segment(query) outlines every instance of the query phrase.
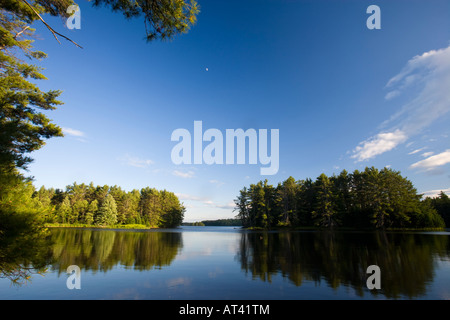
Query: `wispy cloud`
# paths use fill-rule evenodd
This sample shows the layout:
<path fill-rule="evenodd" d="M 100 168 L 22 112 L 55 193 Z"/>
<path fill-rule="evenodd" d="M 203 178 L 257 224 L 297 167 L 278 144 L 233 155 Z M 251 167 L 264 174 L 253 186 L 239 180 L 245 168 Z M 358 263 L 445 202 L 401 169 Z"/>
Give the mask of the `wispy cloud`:
<path fill-rule="evenodd" d="M 146 168 L 154 163 L 153 161 L 149 159 L 145 159 L 133 156 L 126 154 L 122 159 L 127 165 L 139 168 Z"/>
<path fill-rule="evenodd" d="M 394 98 L 399 95 L 400 95 L 401 92 L 398 90 L 395 90 L 388 92 L 385 97 L 386 100 L 390 100 Z"/>
<path fill-rule="evenodd" d="M 193 178 L 195 174 L 194 171 L 183 172 L 178 170 L 174 170 L 172 173 L 173 175 L 183 178 Z"/>
<path fill-rule="evenodd" d="M 407 91 L 412 98 L 401 106 L 400 110 L 380 125 L 383 130 L 379 133 L 363 141 L 354 149 L 351 157 L 361 161 L 369 159 L 393 149 L 419 133 L 450 110 L 450 46 L 443 49 L 426 52 L 411 59 L 401 71 L 387 82 L 386 88 L 390 90 L 385 96 L 386 100 L 393 100 Z"/>
<path fill-rule="evenodd" d="M 211 207 L 217 208 L 230 210 L 235 208 L 235 203 L 231 201 L 226 204 L 222 204 L 214 202 L 215 201 L 207 200 L 209 201 L 204 201 L 204 205 L 205 204 Z"/>
<path fill-rule="evenodd" d="M 405 142 L 407 138 L 406 134 L 398 129 L 392 132 L 388 132 L 380 133 L 373 137 L 367 140 L 362 142 L 354 149 L 354 154 L 350 157 L 358 159 L 356 161 L 361 161 L 369 159 L 374 157 L 378 155 L 391 150 L 401 143 Z"/>
<path fill-rule="evenodd" d="M 441 189 L 431 190 L 423 192 L 424 197 L 428 197 L 433 198 L 438 196 L 441 192 L 441 191 L 448 195 L 450 195 L 450 188 L 446 188 L 448 189 Z"/>
<path fill-rule="evenodd" d="M 201 201 L 205 201 L 206 199 L 207 198 L 192 195 L 188 194 L 180 193 L 175 193 L 176 196 L 181 200 L 186 200 Z"/>
<path fill-rule="evenodd" d="M 431 152 L 426 152 L 421 155 L 423 157 L 428 157 L 434 154 L 434 152 L 433 152 L 429 151 Z"/>
<path fill-rule="evenodd" d="M 416 149 L 408 153 L 408 155 L 412 155 L 417 153 L 420 152 L 426 148 L 418 148 L 420 149 Z"/>
<path fill-rule="evenodd" d="M 219 187 L 225 184 L 224 182 L 218 180 L 212 179 L 213 180 L 209 180 L 209 184 L 210 183 L 217 186 L 218 187 Z"/>
<path fill-rule="evenodd" d="M 410 166 L 411 169 L 424 169 L 427 171 L 432 170 L 436 168 L 444 165 L 448 163 L 450 163 L 450 149 L 447 150 L 443 152 L 429 157 L 423 160 L 419 161 L 415 163 Z"/>
<path fill-rule="evenodd" d="M 74 129 L 65 127 L 63 127 L 62 130 L 65 135 L 70 135 L 76 137 L 84 137 L 85 135 L 85 133 L 79 130 Z"/>
<path fill-rule="evenodd" d="M 224 205 L 216 205 L 216 207 L 224 209 L 235 209 L 236 206 L 234 202 L 231 201 Z"/>

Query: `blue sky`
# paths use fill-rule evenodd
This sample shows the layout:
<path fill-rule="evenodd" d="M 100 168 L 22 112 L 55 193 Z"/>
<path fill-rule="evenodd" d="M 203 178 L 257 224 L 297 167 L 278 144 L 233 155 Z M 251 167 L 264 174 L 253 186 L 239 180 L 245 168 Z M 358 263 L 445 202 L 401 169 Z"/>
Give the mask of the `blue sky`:
<path fill-rule="evenodd" d="M 196 25 L 186 34 L 177 37 L 171 42 L 146 42 L 143 19 L 128 20 L 106 8 L 91 8 L 89 1 L 81 1 L 81 29 L 68 30 L 61 19 L 45 18 L 52 26 L 84 47 L 80 49 L 61 38 L 59 44 L 45 27 L 36 23 L 38 38 L 34 45 L 49 55 L 41 64 L 48 80 L 38 83 L 43 90 L 61 89 L 63 105 L 48 115 L 65 130 L 66 137 L 48 140 L 47 145 L 31 155 L 35 160 L 29 167 L 29 174 L 35 177 L 35 186 L 62 188 L 74 182 L 117 185 L 127 190 L 149 186 L 176 192 L 186 206 L 185 222 L 233 217 L 232 203 L 241 188 L 266 178 L 275 185 L 292 175 L 295 179 L 315 178 L 322 173 L 331 175 L 340 171 L 389 166 L 410 179 L 421 193 L 432 194 L 437 190 L 446 190 L 450 194 L 450 8 L 449 1 L 351 1 L 199 0 L 201 11 Z M 177 143 L 170 140 L 174 129 L 185 128 L 192 133 L 195 120 L 202 121 L 204 130 L 214 128 L 224 133 L 226 129 L 279 129 L 280 165 L 277 175 L 260 176 L 260 164 L 226 165 L 175 165 L 171 159 L 171 150 Z M 381 29 L 369 30 L 366 25 L 368 5 L 378 5 L 381 11 Z"/>

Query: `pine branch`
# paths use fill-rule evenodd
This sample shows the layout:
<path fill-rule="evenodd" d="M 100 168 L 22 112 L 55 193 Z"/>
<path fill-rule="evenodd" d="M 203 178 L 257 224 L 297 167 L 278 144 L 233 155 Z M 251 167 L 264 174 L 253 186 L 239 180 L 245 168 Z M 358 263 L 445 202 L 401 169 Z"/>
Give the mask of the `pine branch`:
<path fill-rule="evenodd" d="M 58 35 L 64 38 L 73 43 L 80 48 L 84 48 L 69 38 L 61 34 L 56 31 L 45 22 L 44 20 L 34 8 L 29 4 L 27 0 L 21 0 L 28 5 L 28 7 L 32 9 L 32 10 L 37 16 L 52 33 L 56 40 L 60 43 L 60 42 L 56 35 Z"/>
<path fill-rule="evenodd" d="M 24 28 L 13 37 L 15 40 L 16 40 L 19 35 L 20 37 L 20 33 L 21 34 L 30 27 L 28 26 L 27 26 Z"/>

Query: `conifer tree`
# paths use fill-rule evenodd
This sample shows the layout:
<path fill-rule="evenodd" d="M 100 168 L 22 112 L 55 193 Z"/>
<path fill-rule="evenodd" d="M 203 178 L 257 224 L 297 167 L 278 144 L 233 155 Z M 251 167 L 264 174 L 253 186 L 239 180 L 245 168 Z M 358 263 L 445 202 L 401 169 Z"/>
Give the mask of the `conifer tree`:
<path fill-rule="evenodd" d="M 317 226 L 328 227 L 333 227 L 337 225 L 337 222 L 335 214 L 335 207 L 334 196 L 332 188 L 332 184 L 329 178 L 325 174 L 321 174 L 317 179 L 314 184 L 315 196 L 315 200 L 313 209 L 312 216 Z"/>
<path fill-rule="evenodd" d="M 68 223 L 72 210 L 70 202 L 69 197 L 70 196 L 66 195 L 63 200 L 61 204 L 57 207 L 57 219 L 59 223 Z"/>
<path fill-rule="evenodd" d="M 111 226 L 117 223 L 117 208 L 116 203 L 112 195 L 108 194 L 105 198 L 103 202 L 98 211 L 98 213 L 96 217 L 96 224 L 103 226 Z"/>
<path fill-rule="evenodd" d="M 94 200 L 90 203 L 89 204 L 85 215 L 84 222 L 84 223 L 88 225 L 92 225 L 94 222 L 94 217 L 96 216 L 98 209 L 98 201 L 96 200 Z"/>

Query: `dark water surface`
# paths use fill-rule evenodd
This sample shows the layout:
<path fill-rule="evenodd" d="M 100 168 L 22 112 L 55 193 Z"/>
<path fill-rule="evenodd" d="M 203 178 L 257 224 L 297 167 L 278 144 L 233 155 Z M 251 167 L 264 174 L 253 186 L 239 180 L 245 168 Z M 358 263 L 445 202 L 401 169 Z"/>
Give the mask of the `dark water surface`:
<path fill-rule="evenodd" d="M 142 231 L 59 228 L 51 229 L 51 243 L 35 249 L 40 251 L 38 268 L 18 263 L 15 269 L 3 261 L 2 266 L 8 265 L 9 269 L 0 273 L 0 299 L 205 299 L 209 300 L 240 299 L 281 299 L 285 300 L 302 299 L 450 299 L 450 232 L 375 232 L 279 231 L 267 232 L 245 231 L 235 227 L 182 227 L 177 229 Z M 381 273 L 381 289 L 368 290 L 366 283 L 368 277 L 367 268 L 370 264 L 379 266 Z M 69 277 L 75 278 L 75 274 L 67 274 L 67 267 L 74 264 L 80 268 L 79 281 L 80 289 L 69 289 L 67 283 Z"/>

